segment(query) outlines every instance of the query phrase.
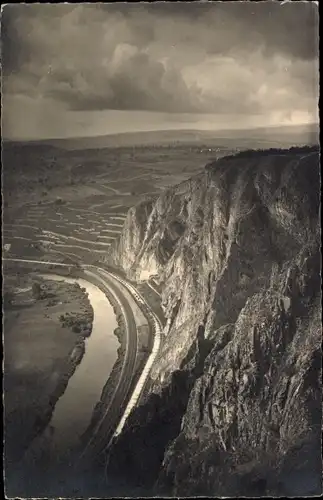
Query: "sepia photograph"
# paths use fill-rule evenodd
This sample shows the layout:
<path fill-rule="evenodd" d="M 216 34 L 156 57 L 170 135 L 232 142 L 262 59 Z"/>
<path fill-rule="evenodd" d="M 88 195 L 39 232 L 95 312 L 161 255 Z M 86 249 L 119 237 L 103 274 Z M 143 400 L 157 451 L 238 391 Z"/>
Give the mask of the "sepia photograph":
<path fill-rule="evenodd" d="M 2 304 L 4 463 L 5 498 L 170 498 L 313 497 L 322 495 L 322 394 L 321 193 L 319 126 L 319 5 L 313 1 L 240 1 L 138 2 L 4 4 L 1 9 Z"/>

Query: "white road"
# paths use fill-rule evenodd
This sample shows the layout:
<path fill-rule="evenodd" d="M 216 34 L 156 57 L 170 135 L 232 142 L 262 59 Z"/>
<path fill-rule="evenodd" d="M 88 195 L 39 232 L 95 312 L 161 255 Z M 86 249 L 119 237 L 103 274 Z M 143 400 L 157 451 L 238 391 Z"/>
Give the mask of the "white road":
<path fill-rule="evenodd" d="M 112 438 L 106 448 L 109 447 L 114 437 L 120 434 L 129 415 L 132 410 L 137 404 L 139 400 L 153 364 L 159 351 L 161 343 L 162 324 L 158 318 L 153 312 L 143 297 L 133 285 L 129 283 L 124 279 L 120 278 L 117 274 L 113 273 L 94 265 L 79 265 L 88 275 L 92 275 L 90 269 L 96 270 L 95 276 L 98 280 L 97 272 L 102 277 L 112 278 L 120 282 L 131 294 L 138 303 L 143 305 L 148 309 L 148 314 L 152 321 L 154 326 L 154 342 L 153 347 L 148 359 L 130 398 L 116 430 Z M 7 258 L 3 258 L 3 260 L 18 262 L 23 262 L 47 265 L 55 265 L 65 267 L 70 267 L 71 264 L 66 264 L 58 262 L 48 261 L 42 261 L 30 259 Z M 105 281 L 101 278 L 98 279 L 106 286 L 110 289 L 109 282 Z M 125 314 L 125 320 L 127 326 L 127 318 Z M 125 330 L 128 331 L 128 326 Z M 106 411 L 106 413 L 109 409 L 109 406 Z"/>

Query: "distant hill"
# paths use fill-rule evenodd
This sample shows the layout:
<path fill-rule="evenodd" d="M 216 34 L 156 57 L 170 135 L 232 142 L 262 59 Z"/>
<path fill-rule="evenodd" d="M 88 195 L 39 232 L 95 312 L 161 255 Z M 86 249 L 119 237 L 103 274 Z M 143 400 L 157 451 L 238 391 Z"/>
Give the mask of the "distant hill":
<path fill-rule="evenodd" d="M 285 126 L 249 129 L 245 130 L 225 130 L 215 131 L 193 130 L 166 130 L 143 132 L 131 132 L 108 135 L 104 136 L 72 138 L 68 139 L 55 139 L 39 141 L 30 141 L 29 145 L 47 145 L 69 150 L 92 149 L 98 149 L 110 147 L 153 146 L 184 144 L 208 144 L 213 146 L 258 147 L 260 143 L 265 146 L 282 146 L 286 147 L 294 145 L 311 144 L 317 144 L 319 139 L 319 128 L 318 124 L 311 124 L 299 126 Z"/>
<path fill-rule="evenodd" d="M 281 126 L 262 128 L 257 128 L 243 131 L 243 134 L 246 139 L 256 139 L 273 142 L 283 143 L 286 141 L 291 141 L 295 143 L 295 145 L 300 144 L 318 144 L 319 140 L 319 124 L 309 124 L 307 125 Z M 240 130 L 236 136 L 242 132 Z"/>

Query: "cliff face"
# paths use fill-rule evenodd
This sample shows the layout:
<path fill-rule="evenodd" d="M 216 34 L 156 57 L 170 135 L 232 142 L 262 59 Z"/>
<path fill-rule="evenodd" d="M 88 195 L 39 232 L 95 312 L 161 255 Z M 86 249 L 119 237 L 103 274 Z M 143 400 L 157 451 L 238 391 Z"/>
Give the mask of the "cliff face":
<path fill-rule="evenodd" d="M 155 202 L 147 202 L 130 210 L 120 239 L 111 251 L 110 262 L 125 269 L 129 276 L 139 280 L 155 274 L 163 287 L 162 300 L 167 322 L 163 347 L 151 374 L 153 380 L 151 392 L 144 405 L 133 412 L 112 453 L 113 471 L 128 476 L 143 487 L 154 487 L 156 491 L 177 496 L 200 495 L 263 494 L 267 491 L 285 494 L 309 494 L 320 486 L 320 442 L 321 396 L 319 379 L 321 362 L 320 250 L 319 243 L 319 154 L 313 150 L 296 149 L 292 151 L 255 153 L 222 159 L 210 165 L 199 175 L 165 192 Z M 304 463 L 304 452 L 313 461 L 300 472 L 295 472 L 296 464 Z M 301 477 L 296 493 L 292 490 Z"/>

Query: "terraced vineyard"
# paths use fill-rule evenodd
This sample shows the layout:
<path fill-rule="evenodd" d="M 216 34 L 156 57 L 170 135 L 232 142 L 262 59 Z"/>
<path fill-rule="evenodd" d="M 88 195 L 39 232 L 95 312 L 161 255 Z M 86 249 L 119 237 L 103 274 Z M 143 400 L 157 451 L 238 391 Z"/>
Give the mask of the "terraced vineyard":
<path fill-rule="evenodd" d="M 69 151 L 56 148 L 14 144 L 4 147 L 4 210 L 3 239 L 5 255 L 9 257 L 34 257 L 47 259 L 80 261 L 90 263 L 103 260 L 111 243 L 117 238 L 120 233 L 129 208 L 146 198 L 156 196 L 169 186 L 186 179 L 203 168 L 210 156 L 214 156 L 214 152 L 188 148 L 160 149 L 143 147 L 133 148 L 108 148 L 97 150 Z"/>
<path fill-rule="evenodd" d="M 63 255 L 75 260 L 89 261 L 105 255 L 107 250 L 111 243 L 120 233 L 126 216 L 127 208 L 109 206 L 103 213 L 98 211 L 70 206 L 58 206 L 46 205 L 40 206 L 31 204 L 20 217 L 11 222 L 4 222 L 4 242 L 11 245 L 9 252 L 11 256 L 32 255 L 38 252 L 42 252 L 51 257 Z"/>

